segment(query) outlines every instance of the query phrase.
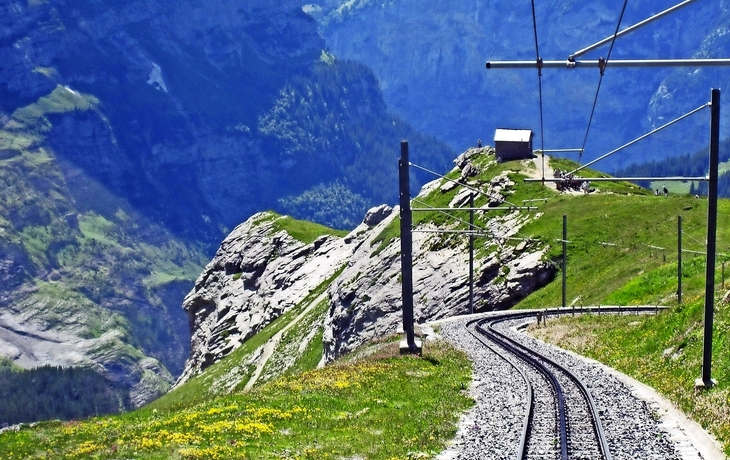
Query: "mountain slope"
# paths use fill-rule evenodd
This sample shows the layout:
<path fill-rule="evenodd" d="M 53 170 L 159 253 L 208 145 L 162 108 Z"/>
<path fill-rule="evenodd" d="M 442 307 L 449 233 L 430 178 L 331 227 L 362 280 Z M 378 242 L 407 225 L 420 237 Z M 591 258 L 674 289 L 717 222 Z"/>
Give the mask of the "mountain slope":
<path fill-rule="evenodd" d="M 438 169 L 452 156 L 447 146 L 415 131 L 406 123 L 389 113 L 372 73 L 365 67 L 330 55 L 314 21 L 294 2 L 181 1 L 162 3 L 144 0 L 74 4 L 61 0 L 46 0 L 23 3 L 0 0 L 0 179 L 5 189 L 0 200 L 0 355 L 26 368 L 44 365 L 90 366 L 133 395 L 131 402 L 137 406 L 163 393 L 181 372 L 189 350 L 190 330 L 180 304 L 225 230 L 263 209 L 275 208 L 347 229 L 372 203 L 392 200 L 396 193 L 394 166 L 388 170 L 390 146 L 407 136 L 420 145 L 424 163 Z"/>
<path fill-rule="evenodd" d="M 478 138 L 491 141 L 495 128 L 531 128 L 536 132 L 535 147 L 541 149 L 538 82 L 536 69 L 511 70 L 485 69 L 485 61 L 535 60 L 536 52 L 530 3 L 478 0 L 474 2 L 397 0 L 392 2 L 317 0 L 306 8 L 317 20 L 331 50 L 339 56 L 366 63 L 379 78 L 388 104 L 420 129 L 440 137 L 459 150 L 475 144 Z M 709 101 L 711 88 L 727 87 L 727 72 L 722 68 L 644 68 L 624 69 L 608 67 L 604 77 L 583 161 L 599 156 Z M 730 21 L 730 10 L 721 2 L 695 2 L 674 13 L 617 40 L 610 56 L 614 59 L 725 58 L 730 56 L 730 44 L 725 32 Z M 567 0 L 535 3 L 540 54 L 543 59 L 560 61 L 615 32 L 622 3 Z M 597 67 L 579 70 L 543 69 L 544 149 L 582 148 L 599 79 Z M 640 157 L 642 162 L 692 152 L 708 144 L 709 117 L 700 114 L 600 163 L 598 167 L 606 171 L 630 164 Z M 623 29 L 678 3 L 672 0 L 640 1 L 629 2 L 621 24 Z M 608 55 L 609 44 L 578 58 L 594 61 Z M 723 109 L 723 131 L 729 124 Z"/>
<path fill-rule="evenodd" d="M 287 233 L 286 219 L 269 214 L 255 216 L 237 228 L 225 239 L 215 257 L 207 266 L 186 298 L 184 305 L 193 328 L 191 355 L 179 385 L 242 345 L 276 317 L 295 308 L 316 287 L 327 281 L 329 307 L 323 333 L 324 351 L 323 362 L 327 362 L 352 350 L 374 337 L 397 331 L 401 319 L 397 300 L 400 296 L 399 247 L 396 243 L 398 215 L 386 207 L 368 217 L 345 238 L 324 234 L 310 241 L 299 240 Z M 477 216 L 478 225 L 491 228 L 486 245 L 476 253 L 476 295 L 480 298 L 477 309 L 507 308 L 552 279 L 555 269 L 542 259 L 546 246 L 527 243 L 513 245 L 503 243 L 534 217 L 501 211 Z M 464 312 L 464 302 L 468 295 L 465 255 L 462 238 L 422 233 L 414 238 L 415 281 L 422 284 L 418 294 L 417 322 L 440 318 Z M 497 164 L 490 148 L 468 152 L 481 172 L 473 181 L 488 190 L 489 198 L 477 198 L 477 205 L 497 204 L 520 197 L 526 193 L 543 194 L 534 186 L 523 189 L 516 197 L 510 196 L 515 183 L 509 177 L 509 166 Z M 466 194 L 454 188 L 441 190 L 435 182 L 421 192 L 422 199 L 446 205 L 453 200 L 463 203 Z M 416 221 L 428 229 L 430 225 L 455 225 L 435 212 L 423 213 Z M 455 170 L 451 175 L 458 178 L 460 172 Z"/>
<path fill-rule="evenodd" d="M 480 311 L 512 307 L 539 307 L 561 305 L 561 283 L 558 278 L 562 251 L 562 215 L 568 216 L 568 304 L 676 304 L 676 217 L 682 214 L 685 248 L 693 253 L 702 249 L 697 242 L 703 240 L 707 202 L 687 196 L 658 197 L 634 184 L 601 182 L 587 195 L 580 192 L 559 193 L 538 183 L 521 183 L 525 177 L 540 177 L 538 161 L 497 163 L 487 149 L 471 149 L 462 157 L 479 171 L 469 182 L 486 194 L 475 201 L 477 206 L 513 205 L 527 200 L 537 208 L 530 211 L 500 210 L 476 213 L 476 225 L 480 232 L 475 251 L 475 310 Z M 277 223 L 294 221 L 271 214 L 258 215 L 237 228 L 224 242 L 187 297 L 185 306 L 195 327 L 192 357 L 178 389 L 165 397 L 183 402 L 185 380 L 202 371 L 201 380 L 212 387 L 238 373 L 236 388 L 245 387 L 264 344 L 249 345 L 264 330 L 270 338 L 315 299 L 323 289 L 328 289 L 329 307 L 323 326 L 321 357 L 324 363 L 346 354 L 372 338 L 397 331 L 401 322 L 398 218 L 388 207 L 373 211 L 358 228 L 343 238 L 318 229 L 303 241 L 293 236 L 298 225 Z M 468 240 L 464 235 L 428 233 L 437 230 L 465 230 L 469 214 L 464 211 L 448 216 L 438 211 L 414 212 L 414 238 L 415 316 L 418 323 L 468 311 Z M 465 205 L 469 190 L 445 181 L 434 181 L 414 199 L 414 207 L 423 208 Z M 701 258 L 685 255 L 684 297 L 693 299 L 702 293 Z M 577 165 L 566 160 L 549 159 L 554 169 L 573 170 Z M 226 368 L 212 364 L 231 352 L 237 356 Z M 718 232 L 719 248 L 730 236 L 723 225 Z M 457 168 L 446 177 L 458 179 L 462 171 Z M 235 362 L 247 362 L 240 370 L 229 367 Z M 585 170 L 580 173 L 592 176 L 600 173 Z M 721 215 L 729 204 L 721 201 Z M 289 320 L 275 319 L 284 314 Z"/>

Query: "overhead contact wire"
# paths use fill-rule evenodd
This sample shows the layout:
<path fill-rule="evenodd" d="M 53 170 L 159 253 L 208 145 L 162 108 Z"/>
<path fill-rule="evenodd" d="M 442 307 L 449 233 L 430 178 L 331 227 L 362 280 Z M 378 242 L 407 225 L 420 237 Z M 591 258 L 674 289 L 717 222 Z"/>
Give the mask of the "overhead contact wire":
<path fill-rule="evenodd" d="M 607 62 L 610 58 L 616 39 L 619 33 L 620 26 L 627 6 L 628 0 L 624 0 L 624 2 L 611 43 L 607 56 L 602 65 L 600 65 L 600 76 L 589 120 L 588 125 L 579 157 L 579 164 L 587 143 L 587 141 L 594 116 L 601 87 Z"/>

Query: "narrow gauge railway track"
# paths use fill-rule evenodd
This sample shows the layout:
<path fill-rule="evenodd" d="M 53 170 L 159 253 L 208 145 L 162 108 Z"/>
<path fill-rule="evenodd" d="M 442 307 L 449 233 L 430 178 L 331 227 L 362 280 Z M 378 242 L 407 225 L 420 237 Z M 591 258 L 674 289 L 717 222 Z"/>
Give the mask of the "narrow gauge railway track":
<path fill-rule="evenodd" d="M 599 459 L 611 460 L 611 454 L 601 423 L 598 410 L 588 389 L 572 372 L 545 356 L 530 349 L 500 330 L 507 323 L 534 317 L 534 312 L 524 313 L 511 313 L 468 322 L 467 329 L 477 340 L 496 353 L 516 370 L 524 381 L 527 389 L 525 396 L 526 400 L 522 431 L 515 458 L 519 460 L 548 459 Z M 602 312 L 621 313 L 651 311 L 656 309 L 648 307 L 644 309 L 601 309 Z M 552 310 L 547 312 L 553 315 L 586 312 L 590 309 Z"/>

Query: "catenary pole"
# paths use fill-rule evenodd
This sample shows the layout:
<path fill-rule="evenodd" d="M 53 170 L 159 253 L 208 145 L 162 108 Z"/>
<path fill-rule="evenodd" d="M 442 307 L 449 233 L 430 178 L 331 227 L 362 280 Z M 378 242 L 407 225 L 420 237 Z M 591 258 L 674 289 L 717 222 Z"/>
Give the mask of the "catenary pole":
<path fill-rule="evenodd" d="M 469 255 L 469 313 L 474 314 L 474 302 L 473 295 L 474 279 L 473 275 L 474 271 L 474 194 L 470 193 L 470 216 Z"/>
<path fill-rule="evenodd" d="M 711 104 L 711 118 L 710 149 L 709 153 L 710 161 L 708 191 L 708 216 L 706 270 L 706 282 L 704 324 L 702 386 L 711 387 L 714 383 L 711 376 L 712 366 L 712 343 L 714 308 L 714 279 L 715 275 L 717 210 L 719 147 L 720 113 L 720 89 L 712 89 Z"/>
<path fill-rule="evenodd" d="M 562 271 L 562 308 L 566 308 L 567 282 L 567 215 L 563 215 L 563 233 L 562 244 L 563 248 Z"/>
<path fill-rule="evenodd" d="M 401 345 L 401 351 L 408 351 L 414 353 L 419 351 L 415 341 L 413 303 L 412 247 L 412 215 L 410 205 L 409 153 L 408 142 L 404 140 L 401 144 L 401 157 L 399 161 L 399 187 L 401 254 L 402 288 L 403 328 L 406 335 L 406 346 Z"/>

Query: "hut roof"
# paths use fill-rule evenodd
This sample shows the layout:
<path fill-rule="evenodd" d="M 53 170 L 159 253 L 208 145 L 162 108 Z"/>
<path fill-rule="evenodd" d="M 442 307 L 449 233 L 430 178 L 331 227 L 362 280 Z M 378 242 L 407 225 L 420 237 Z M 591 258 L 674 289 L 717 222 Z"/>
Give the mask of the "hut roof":
<path fill-rule="evenodd" d="M 532 135 L 532 131 L 529 129 L 505 129 L 499 128 L 495 130 L 494 142 L 530 142 Z"/>

